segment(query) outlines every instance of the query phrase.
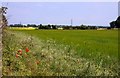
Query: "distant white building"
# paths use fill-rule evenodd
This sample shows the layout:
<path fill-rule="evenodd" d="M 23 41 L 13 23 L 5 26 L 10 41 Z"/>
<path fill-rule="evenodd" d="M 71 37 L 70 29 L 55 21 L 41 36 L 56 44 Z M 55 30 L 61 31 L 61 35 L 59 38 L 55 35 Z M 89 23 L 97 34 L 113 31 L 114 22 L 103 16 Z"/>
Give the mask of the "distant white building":
<path fill-rule="evenodd" d="M 63 30 L 63 28 L 61 27 L 56 28 L 59 30 Z"/>
<path fill-rule="evenodd" d="M 97 30 L 107 30 L 107 28 L 97 28 Z"/>

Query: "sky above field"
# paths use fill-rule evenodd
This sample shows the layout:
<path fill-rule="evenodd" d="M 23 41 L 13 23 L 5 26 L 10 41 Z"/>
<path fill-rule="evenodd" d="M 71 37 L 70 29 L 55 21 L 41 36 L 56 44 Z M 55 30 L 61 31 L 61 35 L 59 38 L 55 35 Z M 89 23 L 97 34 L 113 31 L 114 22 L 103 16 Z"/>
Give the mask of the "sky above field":
<path fill-rule="evenodd" d="M 8 9 L 8 15 L 7 13 L 9 24 L 19 24 L 17 23 L 26 24 L 46 24 L 69 25 L 71 24 L 71 18 L 73 22 L 73 25 L 82 25 L 80 24 L 89 25 L 105 26 L 109 26 L 109 22 L 110 22 L 117 19 L 118 13 L 118 2 L 8 2 L 8 6 L 7 3 L 3 3 L 3 5 L 7 5 Z"/>

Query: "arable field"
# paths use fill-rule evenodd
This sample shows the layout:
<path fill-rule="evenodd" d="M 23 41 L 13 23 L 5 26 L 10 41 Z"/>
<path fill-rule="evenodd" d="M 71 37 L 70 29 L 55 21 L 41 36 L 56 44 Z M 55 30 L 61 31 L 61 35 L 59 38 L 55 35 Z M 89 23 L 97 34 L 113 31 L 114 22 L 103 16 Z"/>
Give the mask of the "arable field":
<path fill-rule="evenodd" d="M 118 72 L 118 30 L 26 30 L 10 29 L 12 30 L 8 30 L 4 31 L 5 33 L 3 37 L 4 48 L 3 55 L 3 74 L 6 75 L 26 75 L 31 76 L 29 75 L 52 76 L 69 76 L 116 76 Z M 18 49 L 25 50 L 27 46 L 28 49 L 29 47 L 30 52 L 27 53 L 28 57 L 29 58 L 24 58 L 24 56 L 20 55 L 17 59 L 14 55 L 16 54 Z M 39 64 L 33 64 L 36 59 Z M 25 51 L 23 55 L 26 55 Z M 18 65 L 18 66 L 15 65 L 19 64 Z M 30 65 L 31 63 L 32 67 Z M 16 66 L 16 68 L 13 67 Z M 8 56 L 5 55 L 7 54 Z"/>
<path fill-rule="evenodd" d="M 32 35 L 30 36 L 35 36 L 39 38 L 40 39 L 48 40 L 50 39 L 54 40 L 58 43 L 68 45 L 71 47 L 69 48 L 75 48 L 79 54 L 79 55 L 86 54 L 86 57 L 89 57 L 89 54 L 89 53 L 94 55 L 92 57 L 94 57 L 98 54 L 102 54 L 106 56 L 110 56 L 117 59 L 118 58 L 117 54 L 118 56 L 118 31 L 116 30 L 36 30 L 32 31 L 34 30 L 29 31 L 31 30 L 25 31 L 27 30 L 23 30 L 19 31 L 22 32 Z M 91 55 L 90 57 L 91 58 Z"/>

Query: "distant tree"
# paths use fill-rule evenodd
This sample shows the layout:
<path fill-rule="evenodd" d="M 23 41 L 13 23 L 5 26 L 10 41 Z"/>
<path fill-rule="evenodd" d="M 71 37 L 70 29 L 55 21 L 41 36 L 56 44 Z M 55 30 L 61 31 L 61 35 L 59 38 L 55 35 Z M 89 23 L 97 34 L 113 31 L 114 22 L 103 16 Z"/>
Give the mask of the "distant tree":
<path fill-rule="evenodd" d="M 88 28 L 86 26 L 82 24 L 80 27 L 80 29 L 83 29 L 84 30 Z"/>
<path fill-rule="evenodd" d="M 76 26 L 75 29 L 81 29 L 81 27 L 80 26 Z"/>
<path fill-rule="evenodd" d="M 54 25 L 52 25 L 52 29 L 56 29 L 58 28 Z"/>
<path fill-rule="evenodd" d="M 51 29 L 51 25 L 49 23 L 47 29 Z"/>
<path fill-rule="evenodd" d="M 107 27 L 107 29 L 111 29 L 111 27 Z"/>
<path fill-rule="evenodd" d="M 75 25 L 74 27 L 71 28 L 73 29 L 77 29 Z"/>
<path fill-rule="evenodd" d="M 70 26 L 63 26 L 63 29 L 66 30 L 70 29 Z"/>
<path fill-rule="evenodd" d="M 14 25 L 12 24 L 8 25 L 11 27 L 14 27 Z"/>
<path fill-rule="evenodd" d="M 21 24 L 14 24 L 13 28 L 14 27 L 23 27 L 23 25 Z"/>
<path fill-rule="evenodd" d="M 30 24 L 27 24 L 27 27 L 30 27 Z"/>
<path fill-rule="evenodd" d="M 91 26 L 91 29 L 97 29 L 97 27 L 95 26 Z"/>
<path fill-rule="evenodd" d="M 35 24 L 31 24 L 31 27 L 37 27 L 37 25 Z"/>
<path fill-rule="evenodd" d="M 120 21 L 118 20 L 116 21 L 115 22 L 116 28 L 120 28 Z"/>
<path fill-rule="evenodd" d="M 116 21 L 112 21 L 111 23 L 110 21 L 110 26 L 111 28 L 115 28 L 116 27 L 115 22 Z"/>
<path fill-rule="evenodd" d="M 37 27 L 37 25 L 35 24 L 27 24 L 27 27 Z"/>
<path fill-rule="evenodd" d="M 115 24 L 116 28 L 120 28 L 120 15 L 115 22 Z"/>
<path fill-rule="evenodd" d="M 91 29 L 91 26 L 88 26 L 88 29 Z"/>
<path fill-rule="evenodd" d="M 41 23 L 39 26 L 38 24 L 38 29 L 43 29 L 43 27 Z"/>
<path fill-rule="evenodd" d="M 110 22 L 110 27 L 113 28 L 120 28 L 120 17 L 119 15 L 116 21 L 114 21 Z"/>

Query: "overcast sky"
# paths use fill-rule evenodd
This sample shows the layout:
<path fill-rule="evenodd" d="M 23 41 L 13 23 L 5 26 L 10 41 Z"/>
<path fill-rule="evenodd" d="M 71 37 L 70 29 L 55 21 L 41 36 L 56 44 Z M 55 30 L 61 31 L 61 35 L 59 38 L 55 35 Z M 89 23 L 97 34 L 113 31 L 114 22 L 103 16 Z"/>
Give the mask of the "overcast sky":
<path fill-rule="evenodd" d="M 8 15 L 7 13 L 9 24 L 14 24 L 22 22 L 20 23 L 25 24 L 61 24 L 70 25 L 71 18 L 73 21 L 73 25 L 79 25 L 83 24 L 88 25 L 108 26 L 109 26 L 109 22 L 110 22 L 117 19 L 118 13 L 118 2 L 8 2 L 8 5 L 5 3 L 3 4 L 8 6 L 8 12 Z"/>

